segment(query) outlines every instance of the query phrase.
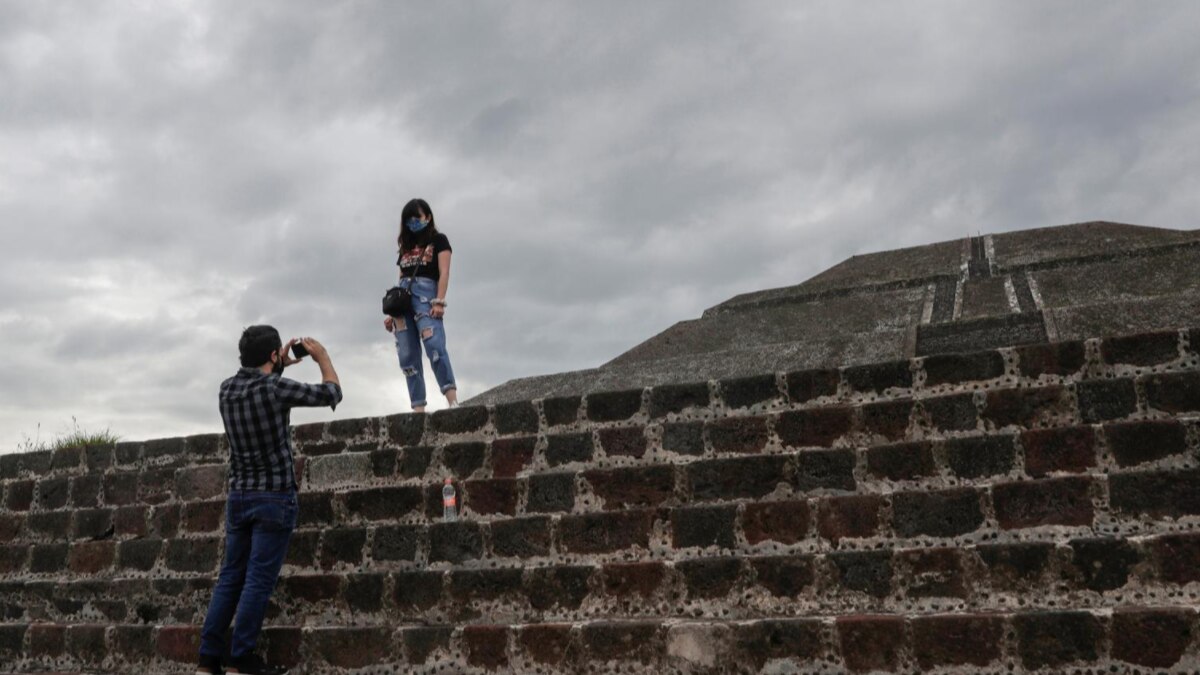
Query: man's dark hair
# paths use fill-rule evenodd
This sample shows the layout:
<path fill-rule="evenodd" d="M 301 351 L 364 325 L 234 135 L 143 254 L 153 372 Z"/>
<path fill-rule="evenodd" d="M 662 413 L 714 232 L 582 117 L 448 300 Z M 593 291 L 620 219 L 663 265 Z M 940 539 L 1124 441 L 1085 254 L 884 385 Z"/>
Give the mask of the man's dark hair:
<path fill-rule="evenodd" d="M 245 329 L 239 341 L 240 362 L 243 367 L 260 367 L 270 359 L 271 352 L 279 349 L 282 345 L 280 335 L 274 327 L 267 325 L 255 325 Z"/>

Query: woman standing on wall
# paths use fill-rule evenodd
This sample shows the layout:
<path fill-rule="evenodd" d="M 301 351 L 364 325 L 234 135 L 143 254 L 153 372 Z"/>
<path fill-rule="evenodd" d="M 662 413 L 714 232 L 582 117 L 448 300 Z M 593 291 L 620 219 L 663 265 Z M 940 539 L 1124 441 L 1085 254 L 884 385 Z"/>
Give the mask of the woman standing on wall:
<path fill-rule="evenodd" d="M 384 327 L 394 335 L 400 366 L 406 378 L 412 407 L 415 412 L 423 412 L 427 404 L 421 350 L 423 344 L 437 382 L 451 407 L 457 406 L 456 385 L 446 345 L 444 319 L 452 251 L 448 238 L 437 229 L 431 208 L 424 199 L 413 199 L 404 206 L 401 216 L 398 265 L 400 287 L 409 289 L 412 294 L 412 309 L 401 316 L 384 318 Z"/>

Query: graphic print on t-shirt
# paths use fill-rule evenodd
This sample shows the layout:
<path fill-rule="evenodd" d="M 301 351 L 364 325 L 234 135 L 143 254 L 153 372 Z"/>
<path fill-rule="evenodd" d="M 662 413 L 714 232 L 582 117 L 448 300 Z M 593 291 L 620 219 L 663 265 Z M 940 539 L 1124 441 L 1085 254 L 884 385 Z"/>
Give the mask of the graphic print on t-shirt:
<path fill-rule="evenodd" d="M 413 266 L 429 265 L 433 260 L 433 243 L 423 247 L 415 247 L 402 253 L 399 264 L 402 270 L 410 271 Z"/>

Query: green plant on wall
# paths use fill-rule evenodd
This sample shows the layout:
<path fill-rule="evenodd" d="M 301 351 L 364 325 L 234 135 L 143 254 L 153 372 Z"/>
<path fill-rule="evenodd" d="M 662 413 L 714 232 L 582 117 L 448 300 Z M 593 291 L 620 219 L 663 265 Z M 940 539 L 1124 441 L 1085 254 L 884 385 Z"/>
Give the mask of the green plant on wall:
<path fill-rule="evenodd" d="M 76 417 L 72 416 L 71 428 L 48 441 L 41 439 L 40 434 L 41 425 L 39 423 L 35 436 L 31 439 L 27 434 L 17 445 L 17 452 L 30 452 L 61 449 L 97 445 L 111 445 L 120 440 L 120 436 L 114 433 L 108 428 L 98 431 L 86 430 L 80 426 Z"/>

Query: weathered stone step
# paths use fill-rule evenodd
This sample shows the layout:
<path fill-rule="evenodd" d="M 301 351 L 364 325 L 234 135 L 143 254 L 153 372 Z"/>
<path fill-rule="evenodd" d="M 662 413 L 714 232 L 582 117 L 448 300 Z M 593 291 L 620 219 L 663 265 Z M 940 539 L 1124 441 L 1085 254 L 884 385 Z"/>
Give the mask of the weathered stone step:
<path fill-rule="evenodd" d="M 298 624 L 324 623 L 375 624 L 403 621 L 445 623 L 472 621 L 573 621 L 607 617 L 683 616 L 726 619 L 771 616 L 817 616 L 869 611 L 999 611 L 1070 606 L 1084 602 L 1094 608 L 1132 604 L 1197 604 L 1200 600 L 1200 532 L 1132 538 L 1080 537 L 1059 542 L 1015 542 L 946 546 L 887 547 L 814 553 L 730 554 L 710 553 L 677 560 L 645 560 L 495 567 L 323 573 L 292 569 L 285 574 L 272 600 L 271 618 Z M 196 622 L 205 614 L 214 576 L 177 575 L 173 577 L 10 582 L 0 585 L 4 613 L 10 620 L 144 622 Z"/>
<path fill-rule="evenodd" d="M 855 448 L 789 450 L 730 454 L 720 457 L 687 458 L 687 462 L 555 471 L 503 478 L 471 478 L 459 483 L 463 519 L 470 521 L 558 513 L 579 514 L 643 507 L 673 507 L 741 499 L 776 499 L 843 494 L 886 495 L 894 491 L 935 491 L 951 485 L 980 488 L 1030 479 L 1094 475 L 1093 482 L 1134 469 L 1172 471 L 1175 466 L 1186 470 L 1176 478 L 1165 478 L 1164 488 L 1188 479 L 1187 468 L 1196 466 L 1199 434 L 1197 419 L 1158 419 L 1037 429 L 1016 434 L 1005 432 Z M 211 465 L 177 470 L 175 500 L 152 504 L 136 503 L 136 496 L 160 479 L 144 471 L 106 474 L 100 494 L 66 503 L 67 488 L 78 498 L 82 489 L 57 478 L 9 484 L 6 502 L 20 510 L 0 514 L 0 545 L 9 544 L 162 537 L 219 531 L 224 511 L 225 467 Z M 441 480 L 401 477 L 394 454 L 384 461 L 374 453 L 349 453 L 312 459 L 301 495 L 301 525 L 368 525 L 374 523 L 436 523 L 441 517 Z M 741 440 L 760 437 L 754 418 L 740 418 L 728 430 Z M 1127 510 L 1124 487 L 1130 479 L 1117 478 L 1117 507 Z M 356 477 L 351 485 L 331 479 L 330 475 Z M 0 552 L 0 572 L 11 566 Z M 1188 513 L 1185 502 L 1176 510 Z"/>
<path fill-rule="evenodd" d="M 824 618 L 764 618 L 751 621 L 670 619 L 552 623 L 353 627 L 343 626 L 275 626 L 265 629 L 262 641 L 270 661 L 289 664 L 297 675 L 354 673 L 513 672 L 570 673 L 586 672 L 663 673 L 869 672 L 908 672 L 944 669 L 956 672 L 1030 672 L 1041 670 L 1087 669 L 1093 672 L 1194 672 L 1200 665 L 1196 642 L 1198 614 L 1195 607 L 1134 607 L 1111 610 L 1075 609 L 994 613 L 936 613 L 858 614 Z M 114 672 L 186 673 L 195 661 L 199 629 L 193 626 L 169 626 L 0 624 L 0 657 L 26 668 L 55 664 Z"/>

